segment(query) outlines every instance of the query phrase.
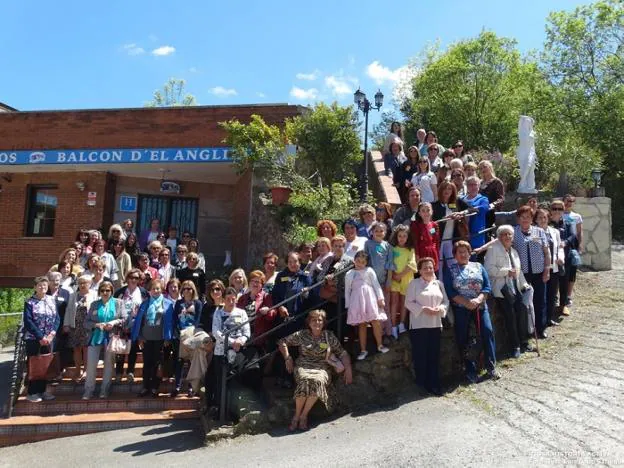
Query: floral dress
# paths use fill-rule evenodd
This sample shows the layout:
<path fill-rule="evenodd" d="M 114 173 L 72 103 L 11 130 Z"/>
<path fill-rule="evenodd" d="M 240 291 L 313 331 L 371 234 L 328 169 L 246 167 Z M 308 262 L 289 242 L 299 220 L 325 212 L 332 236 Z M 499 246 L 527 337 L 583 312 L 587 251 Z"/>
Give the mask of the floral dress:
<path fill-rule="evenodd" d="M 70 329 L 69 336 L 69 346 L 73 348 L 76 347 L 86 347 L 88 344 L 90 333 L 84 326 L 88 309 L 87 302 L 87 296 L 83 296 L 78 298 L 76 305 L 75 328 Z"/>
<path fill-rule="evenodd" d="M 340 358 L 345 351 L 334 334 L 330 331 L 324 330 L 320 337 L 314 337 L 309 329 L 305 329 L 292 334 L 282 340 L 287 346 L 297 346 L 300 354 L 296 361 L 294 374 L 296 385 L 294 398 L 303 397 L 316 397 L 325 404 L 328 409 L 332 408 L 334 398 L 330 399 L 328 390 L 330 383 L 330 373 L 332 369 L 326 360 L 329 352 Z"/>

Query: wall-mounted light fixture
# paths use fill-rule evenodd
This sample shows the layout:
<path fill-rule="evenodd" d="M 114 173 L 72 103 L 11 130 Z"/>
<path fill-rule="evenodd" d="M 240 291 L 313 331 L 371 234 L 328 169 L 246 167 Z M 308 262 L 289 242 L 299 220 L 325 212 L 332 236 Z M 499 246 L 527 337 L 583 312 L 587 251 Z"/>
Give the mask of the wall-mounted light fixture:
<path fill-rule="evenodd" d="M 86 187 L 86 184 L 82 181 L 78 181 L 76 182 L 76 186 L 80 192 L 84 191 Z"/>

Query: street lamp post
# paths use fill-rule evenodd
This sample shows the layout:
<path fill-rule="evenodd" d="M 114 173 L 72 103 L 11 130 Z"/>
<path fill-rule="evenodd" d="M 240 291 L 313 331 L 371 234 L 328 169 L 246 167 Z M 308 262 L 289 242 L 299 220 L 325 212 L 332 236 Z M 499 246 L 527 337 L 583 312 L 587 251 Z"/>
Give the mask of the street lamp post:
<path fill-rule="evenodd" d="M 369 111 L 372 109 L 379 110 L 382 106 L 384 97 L 380 90 L 374 95 L 374 107 L 359 88 L 354 94 L 354 102 L 358 109 L 362 111 L 365 117 L 364 153 L 364 182 L 361 197 L 361 201 L 367 201 L 368 187 L 369 178 L 368 177 L 368 165 L 367 156 L 368 148 L 367 150 L 368 142 L 368 121 Z"/>

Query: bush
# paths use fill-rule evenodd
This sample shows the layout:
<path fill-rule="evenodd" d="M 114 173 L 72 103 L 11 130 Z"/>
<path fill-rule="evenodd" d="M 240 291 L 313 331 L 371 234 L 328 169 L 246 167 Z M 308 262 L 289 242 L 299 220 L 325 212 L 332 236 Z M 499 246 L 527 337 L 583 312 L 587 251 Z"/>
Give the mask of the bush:
<path fill-rule="evenodd" d="M 22 312 L 24 307 L 24 303 L 32 294 L 32 289 L 7 288 L 0 290 L 0 346 L 11 345 L 14 341 L 16 330 L 22 319 L 22 315 L 8 316 L 4 315 L 17 312 Z"/>

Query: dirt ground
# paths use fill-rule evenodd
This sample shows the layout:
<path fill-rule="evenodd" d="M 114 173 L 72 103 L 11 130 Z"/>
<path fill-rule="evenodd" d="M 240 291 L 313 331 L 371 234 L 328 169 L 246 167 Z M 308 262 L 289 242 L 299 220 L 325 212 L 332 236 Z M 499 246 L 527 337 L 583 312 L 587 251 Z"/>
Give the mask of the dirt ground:
<path fill-rule="evenodd" d="M 615 466 L 624 464 L 624 279 L 624 246 L 614 246 L 612 271 L 579 273 L 572 314 L 558 328 L 551 328 L 551 338 L 541 342 L 542 357 L 531 353 L 516 361 L 506 360 L 499 364 L 502 379 L 456 389 L 442 398 L 423 398 L 407 393 L 399 401 L 385 407 L 374 407 L 330 421 L 317 421 L 308 433 L 289 434 L 284 430 L 253 436 L 246 436 L 205 447 L 195 422 L 151 428 L 138 428 L 35 443 L 0 450 L 0 466 L 99 466 L 103 464 L 125 466 L 187 466 L 199 463 L 220 466 L 483 466 Z"/>

